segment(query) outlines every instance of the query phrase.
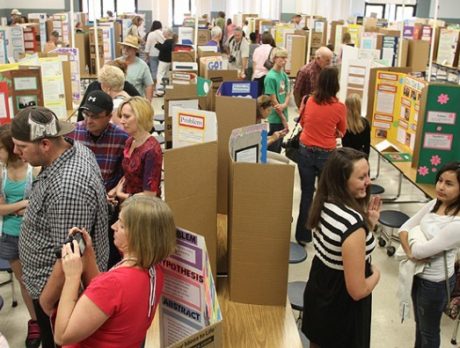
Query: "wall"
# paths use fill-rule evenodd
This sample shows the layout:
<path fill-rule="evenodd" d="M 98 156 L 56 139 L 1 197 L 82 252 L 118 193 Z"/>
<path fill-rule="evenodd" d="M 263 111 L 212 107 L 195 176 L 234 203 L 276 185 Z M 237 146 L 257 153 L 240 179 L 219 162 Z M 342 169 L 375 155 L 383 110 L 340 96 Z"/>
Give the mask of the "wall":
<path fill-rule="evenodd" d="M 365 0 L 350 0 L 351 3 L 349 15 L 351 16 L 364 15 Z M 347 18 L 343 18 L 341 19 L 345 19 Z"/>
<path fill-rule="evenodd" d="M 423 18 L 427 18 L 430 16 L 430 12 L 431 0 L 418 0 L 417 3 L 416 13 L 416 17 Z"/>
<path fill-rule="evenodd" d="M 460 10 L 459 1 L 457 0 L 439 0 L 439 9 L 438 18 L 453 18 L 457 19 L 460 18 Z M 436 0 L 431 0 L 430 13 L 430 17 L 434 17 L 434 13 Z"/>

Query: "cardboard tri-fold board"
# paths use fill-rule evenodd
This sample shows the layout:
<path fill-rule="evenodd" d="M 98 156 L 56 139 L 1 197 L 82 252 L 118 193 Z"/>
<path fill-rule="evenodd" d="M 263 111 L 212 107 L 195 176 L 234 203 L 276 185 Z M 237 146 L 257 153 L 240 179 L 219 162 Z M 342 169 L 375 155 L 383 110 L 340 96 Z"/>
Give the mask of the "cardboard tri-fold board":
<path fill-rule="evenodd" d="M 209 42 L 211 37 L 209 29 L 198 29 L 197 45 L 205 45 Z"/>
<path fill-rule="evenodd" d="M 197 333 L 188 337 L 181 341 L 169 346 L 168 348 L 196 348 L 200 347 L 213 348 L 221 348 L 223 345 L 223 329 L 222 324 L 220 322 L 209 326 Z"/>
<path fill-rule="evenodd" d="M 209 255 L 212 272 L 216 280 L 217 225 L 217 141 L 174 149 L 166 150 L 164 154 L 164 170 L 165 174 L 164 184 L 165 200 L 173 211 L 176 225 L 204 236 Z"/>
<path fill-rule="evenodd" d="M 20 67 L 19 69 L 0 72 L 0 79 L 8 83 L 8 97 L 11 98 L 11 102 L 12 108 L 9 109 L 11 118 L 20 111 L 20 110 L 29 106 L 43 106 L 44 104 L 40 67 Z"/>
<path fill-rule="evenodd" d="M 428 41 L 420 40 L 408 40 L 407 66 L 411 68 L 413 72 L 414 71 L 425 71 L 429 61 L 430 45 Z"/>
<path fill-rule="evenodd" d="M 296 77 L 299 70 L 305 65 L 306 59 L 306 55 L 307 37 L 300 35 L 292 35 L 292 43 L 291 56 L 290 58 L 291 62 L 290 73 L 290 77 Z"/>
<path fill-rule="evenodd" d="M 87 69 L 89 73 L 89 67 L 90 63 L 89 56 L 89 36 L 88 32 L 79 32 L 75 33 L 75 47 L 78 48 L 79 52 L 80 72 L 81 74 L 87 71 Z"/>
<path fill-rule="evenodd" d="M 192 49 L 191 51 L 184 51 L 172 52 L 172 62 L 195 62 L 195 53 Z"/>
<path fill-rule="evenodd" d="M 230 166 L 229 187 L 229 224 L 228 228 L 229 296 L 231 301 L 253 304 L 285 306 L 287 291 L 290 237 L 291 229 L 294 176 L 294 166 L 286 164 L 268 164 L 238 163 L 232 162 Z"/>
<path fill-rule="evenodd" d="M 212 81 L 211 91 L 208 94 L 206 110 L 215 111 L 216 109 L 216 93 L 220 86 L 222 82 L 227 81 L 233 81 L 238 79 L 238 70 L 206 70 L 204 74 L 204 78 Z"/>
<path fill-rule="evenodd" d="M 228 145 L 230 136 L 233 129 L 255 124 L 256 120 L 256 103 L 255 99 L 219 96 L 216 96 L 216 112 L 218 128 L 218 191 L 217 211 L 221 214 L 228 214 L 228 173 L 230 160 L 229 149 Z"/>
<path fill-rule="evenodd" d="M 192 84 L 185 84 L 183 85 L 174 85 L 166 86 L 164 98 L 164 104 L 165 126 L 165 136 L 166 148 L 172 148 L 172 117 L 169 116 L 169 101 L 174 100 L 181 100 L 198 99 L 197 90 L 196 85 Z"/>

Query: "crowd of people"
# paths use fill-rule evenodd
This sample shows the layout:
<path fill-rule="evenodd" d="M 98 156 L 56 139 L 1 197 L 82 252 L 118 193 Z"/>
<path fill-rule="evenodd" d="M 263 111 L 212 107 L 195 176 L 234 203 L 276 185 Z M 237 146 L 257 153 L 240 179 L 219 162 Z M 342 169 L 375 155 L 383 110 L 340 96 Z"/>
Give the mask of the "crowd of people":
<path fill-rule="evenodd" d="M 150 135 L 153 125 L 152 97 L 163 95 L 163 79 L 170 69 L 171 57 L 178 36 L 155 19 L 145 37 L 140 36 L 141 17 L 135 17 L 122 45 L 122 57 L 105 64 L 96 81 L 89 85 L 82 99 L 76 125 L 60 121 L 50 109 L 37 106 L 24 108 L 14 117 L 11 124 L 0 126 L 0 160 L 3 165 L 0 181 L 0 206 L 1 226 L 0 257 L 7 260 L 21 285 L 21 291 L 29 316 L 26 347 L 96 347 L 111 346 L 141 347 L 159 301 L 163 283 L 160 262 L 175 251 L 175 226 L 171 211 L 161 199 L 162 150 L 157 140 Z M 376 243 L 373 232 L 379 219 L 381 204 L 380 197 L 371 196 L 369 174 L 370 124 L 361 114 L 361 98 L 353 93 L 343 103 L 336 98 L 340 88 L 338 69 L 332 65 L 333 53 L 327 46 L 317 49 L 314 59 L 299 70 L 292 90 L 285 68 L 288 52 L 277 46 L 270 32 L 261 33 L 259 45 L 246 24 L 240 27 L 225 19 L 225 13 L 220 11 L 211 28 L 208 45 L 228 54 L 230 67 L 238 71 L 238 78 L 256 81 L 258 86 L 257 121 L 269 123 L 268 149 L 280 153 L 284 136 L 289 133 L 288 107 L 292 97 L 299 110 L 301 131 L 298 166 L 301 194 L 295 237 L 300 246 L 313 242 L 315 253 L 305 290 L 302 330 L 311 342 L 311 347 L 370 347 L 372 292 L 380 280 L 380 270 L 370 261 Z M 460 244 L 460 163 L 446 164 L 437 174 L 435 198 L 404 224 L 399 231 L 402 246 L 408 260 L 425 266 L 411 278 L 416 327 L 415 347 L 439 347 L 440 319 L 455 281 L 454 268 L 456 251 Z M 299 15 L 292 20 L 298 29 L 304 28 Z M 425 239 L 415 237 L 415 230 L 423 232 Z M 138 57 L 140 49 L 146 52 L 145 60 Z M 20 15 L 19 11 L 12 10 L 12 19 Z M 337 138 L 341 138 L 342 147 L 337 148 Z M 58 35 L 48 44 L 57 44 Z"/>

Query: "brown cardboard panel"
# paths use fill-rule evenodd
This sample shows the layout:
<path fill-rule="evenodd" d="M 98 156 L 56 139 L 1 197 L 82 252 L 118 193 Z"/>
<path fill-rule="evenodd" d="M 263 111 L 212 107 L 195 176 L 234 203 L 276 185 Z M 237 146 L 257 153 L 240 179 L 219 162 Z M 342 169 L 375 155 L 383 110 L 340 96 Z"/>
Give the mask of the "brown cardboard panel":
<path fill-rule="evenodd" d="M 429 61 L 430 46 L 428 41 L 418 40 L 408 40 L 408 45 L 407 66 L 411 68 L 413 72 L 414 71 L 425 71 Z"/>
<path fill-rule="evenodd" d="M 164 100 L 165 129 L 165 134 L 166 148 L 172 148 L 172 117 L 169 117 L 169 100 L 183 100 L 194 99 L 198 98 L 197 95 L 196 85 L 174 85 L 172 86 L 167 86 L 165 91 Z"/>
<path fill-rule="evenodd" d="M 177 52 L 172 52 L 172 62 L 195 62 L 195 52 L 193 51 L 181 51 Z"/>
<path fill-rule="evenodd" d="M 197 44 L 198 46 L 202 45 L 206 45 L 210 40 L 210 30 L 208 29 L 198 29 L 198 33 Z"/>
<path fill-rule="evenodd" d="M 215 99 L 216 93 L 220 86 L 223 81 L 234 81 L 238 79 L 237 70 L 206 70 L 205 74 L 205 78 L 212 81 L 211 91 L 209 93 L 209 101 L 208 110 L 212 111 L 216 110 L 216 106 Z"/>
<path fill-rule="evenodd" d="M 239 302 L 266 305 L 277 305 L 284 306 L 286 302 L 288 274 L 289 249 L 292 213 L 292 206 L 294 175 L 294 166 L 285 164 L 266 164 L 230 163 L 229 231 L 228 235 L 229 267 L 229 282 L 230 300 Z"/>
<path fill-rule="evenodd" d="M 165 200 L 173 212 L 176 225 L 204 236 L 210 259 L 211 268 L 213 272 L 214 279 L 216 279 L 217 225 L 217 210 L 216 206 L 217 188 L 217 142 L 210 142 L 181 148 L 166 150 L 164 154 L 164 184 Z"/>
<path fill-rule="evenodd" d="M 22 66 L 17 70 L 12 70 L 0 72 L 0 78 L 8 83 L 8 96 L 12 98 L 13 102 L 13 110 L 10 109 L 10 117 L 12 117 L 20 111 L 18 107 L 18 98 L 25 97 L 31 97 L 34 99 L 36 98 L 38 107 L 44 105 L 42 88 L 40 68 L 35 66 L 31 67 Z M 34 77 L 36 80 L 36 84 L 39 88 L 28 90 L 17 90 L 14 81 L 14 79 L 18 77 Z"/>
<path fill-rule="evenodd" d="M 65 96 L 66 104 L 66 109 L 68 110 L 72 110 L 73 108 L 72 93 L 72 88 L 71 67 L 71 62 L 69 61 L 63 61 L 62 64 L 64 79 Z"/>
<path fill-rule="evenodd" d="M 290 77 L 296 77 L 299 70 L 305 65 L 306 59 L 306 55 L 307 37 L 299 35 L 294 35 L 292 38 L 291 62 Z"/>
<path fill-rule="evenodd" d="M 81 74 L 85 72 L 86 72 L 86 66 L 88 66 L 88 71 L 89 69 L 89 35 L 86 31 L 86 33 L 78 33 L 78 31 L 75 35 L 75 40 L 76 44 L 75 47 L 79 49 L 80 72 Z"/>
<path fill-rule="evenodd" d="M 216 96 L 216 113 L 218 128 L 218 208 L 218 212 L 222 214 L 227 214 L 228 208 L 228 171 L 230 159 L 228 145 L 230 136 L 233 129 L 255 124 L 256 120 L 256 100 L 247 98 L 239 98 L 220 96 Z"/>

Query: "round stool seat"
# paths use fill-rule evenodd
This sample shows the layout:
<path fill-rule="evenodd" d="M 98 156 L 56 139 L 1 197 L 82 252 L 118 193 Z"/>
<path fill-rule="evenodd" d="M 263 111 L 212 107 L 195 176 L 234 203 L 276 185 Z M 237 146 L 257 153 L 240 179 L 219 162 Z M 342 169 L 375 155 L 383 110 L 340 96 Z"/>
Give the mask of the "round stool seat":
<path fill-rule="evenodd" d="M 160 144 L 160 145 L 165 143 L 165 138 L 161 135 L 155 135 L 154 137 Z"/>
<path fill-rule="evenodd" d="M 409 216 L 399 211 L 393 210 L 385 210 L 380 213 L 380 216 L 379 221 L 382 225 L 387 226 L 393 228 L 400 228 L 409 218 Z"/>
<path fill-rule="evenodd" d="M 303 297 L 306 284 L 306 282 L 300 281 L 295 281 L 293 282 L 289 282 L 288 285 L 288 296 L 291 306 L 294 310 L 301 311 L 303 310 L 304 296 Z"/>
<path fill-rule="evenodd" d="M 158 122 L 164 122 L 165 118 L 164 114 L 158 114 L 154 116 L 154 120 Z"/>
<path fill-rule="evenodd" d="M 157 124 L 155 125 L 154 126 L 154 132 L 159 133 L 163 132 L 165 128 L 164 124 Z"/>
<path fill-rule="evenodd" d="M 307 253 L 305 249 L 300 245 L 296 243 L 292 242 L 290 242 L 289 263 L 292 264 L 300 263 L 307 259 Z"/>
<path fill-rule="evenodd" d="M 370 194 L 373 195 L 381 194 L 385 192 L 385 190 L 382 186 L 375 184 L 371 184 L 370 187 Z"/>

